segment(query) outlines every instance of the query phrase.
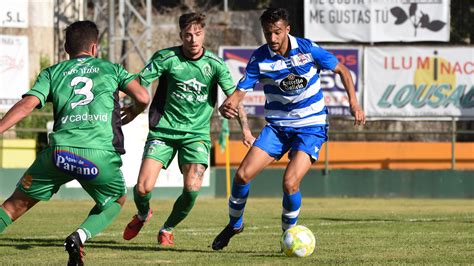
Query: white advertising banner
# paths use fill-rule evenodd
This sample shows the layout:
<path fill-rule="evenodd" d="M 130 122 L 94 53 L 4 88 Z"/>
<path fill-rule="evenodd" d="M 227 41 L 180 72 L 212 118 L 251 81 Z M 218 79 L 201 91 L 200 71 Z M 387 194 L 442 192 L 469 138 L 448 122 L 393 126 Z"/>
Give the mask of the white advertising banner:
<path fill-rule="evenodd" d="M 0 4 L 0 27 L 23 28 L 28 28 L 28 0 L 2 0 Z"/>
<path fill-rule="evenodd" d="M 28 54 L 28 38 L 24 36 L 0 35 L 0 111 L 6 111 L 14 104 L 21 99 L 21 97 L 29 88 Z"/>
<path fill-rule="evenodd" d="M 126 183 L 126 187 L 132 187 L 136 184 L 146 140 L 148 133 L 148 114 L 140 114 L 130 123 L 122 127 L 122 130 L 124 134 L 126 153 L 122 157 L 123 165 L 121 169 Z M 161 170 L 157 181 L 154 187 L 183 187 L 183 176 L 179 168 L 177 158 L 178 156 L 176 155 L 169 167 Z M 202 187 L 210 187 L 210 172 L 209 168 L 205 172 Z M 80 187 L 80 184 L 76 181 L 72 181 L 66 184 L 66 187 Z"/>
<path fill-rule="evenodd" d="M 338 42 L 388 42 L 449 41 L 450 27 L 450 0 L 304 0 L 304 17 L 305 37 L 319 42 L 323 41 Z"/>
<path fill-rule="evenodd" d="M 393 117 L 404 118 L 429 117 L 439 119 L 454 117 L 462 119 L 472 119 L 474 115 L 474 48 L 468 47 L 374 47 L 365 49 L 364 78 L 365 83 L 364 96 L 364 108 L 368 116 L 377 117 Z"/>

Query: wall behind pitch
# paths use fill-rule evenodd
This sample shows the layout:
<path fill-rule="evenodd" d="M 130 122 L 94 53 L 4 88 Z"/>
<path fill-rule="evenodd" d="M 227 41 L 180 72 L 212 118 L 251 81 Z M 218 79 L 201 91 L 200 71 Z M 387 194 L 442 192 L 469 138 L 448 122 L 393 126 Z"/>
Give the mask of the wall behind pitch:
<path fill-rule="evenodd" d="M 323 175 L 322 169 L 311 169 L 302 181 L 301 190 L 304 197 L 370 197 L 433 198 L 467 198 L 474 199 L 474 171 L 430 170 L 331 170 L 328 175 Z M 265 170 L 252 181 L 250 197 L 282 197 L 282 177 L 284 172 L 284 168 L 270 168 Z M 226 197 L 226 187 L 225 168 L 216 167 L 211 170 L 211 185 L 201 189 L 200 197 Z M 26 169 L 0 169 L 0 198 L 4 199 L 11 195 L 18 180 Z M 86 199 L 91 198 L 80 188 L 68 188 L 62 187 L 58 193 L 52 199 Z M 153 195 L 154 199 L 175 198 L 181 194 L 181 188 L 154 188 Z M 130 188 L 128 194 L 129 201 L 134 197 Z M 233 176 L 236 169 L 232 168 L 231 176 Z"/>
<path fill-rule="evenodd" d="M 323 170 L 317 169 L 311 169 L 304 178 L 300 187 L 303 197 L 391 197 L 414 198 L 474 198 L 474 171 L 430 170 L 331 170 L 328 175 L 323 175 Z M 282 197 L 282 177 L 284 172 L 284 168 L 270 168 L 263 171 L 252 181 L 250 197 Z M 226 189 L 225 168 L 216 168 L 216 196 L 225 197 Z M 236 169 L 232 169 L 232 177 Z"/>

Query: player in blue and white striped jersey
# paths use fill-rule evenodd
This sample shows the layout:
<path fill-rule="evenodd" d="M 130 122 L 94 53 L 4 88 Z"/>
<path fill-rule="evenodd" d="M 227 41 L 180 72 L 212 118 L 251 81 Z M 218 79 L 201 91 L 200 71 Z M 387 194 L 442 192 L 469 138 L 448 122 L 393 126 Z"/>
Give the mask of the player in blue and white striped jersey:
<path fill-rule="evenodd" d="M 231 195 L 229 199 L 229 223 L 215 239 L 211 247 L 218 251 L 228 245 L 230 238 L 244 230 L 243 214 L 250 187 L 250 181 L 261 171 L 272 162 L 279 159 L 288 151 L 290 160 L 283 177 L 282 224 L 283 231 L 296 225 L 301 205 L 301 195 L 299 187 L 304 176 L 318 157 L 320 148 L 327 140 L 327 110 L 320 84 L 319 74 L 320 70 L 331 70 L 340 76 L 349 98 L 350 110 L 355 119 L 355 125 L 365 124 L 365 115 L 356 98 L 353 80 L 347 68 L 338 61 L 336 57 L 308 39 L 294 37 L 289 34 L 290 28 L 287 10 L 280 8 L 270 8 L 265 10 L 260 19 L 266 41 L 266 44 L 255 50 L 247 65 L 244 76 L 239 82 L 236 90 L 218 109 L 225 118 L 232 118 L 238 116 L 238 107 L 246 92 L 252 90 L 257 82 L 262 83 L 266 99 L 265 108 L 265 118 L 268 123 L 264 128 L 242 162 L 234 177 Z"/>

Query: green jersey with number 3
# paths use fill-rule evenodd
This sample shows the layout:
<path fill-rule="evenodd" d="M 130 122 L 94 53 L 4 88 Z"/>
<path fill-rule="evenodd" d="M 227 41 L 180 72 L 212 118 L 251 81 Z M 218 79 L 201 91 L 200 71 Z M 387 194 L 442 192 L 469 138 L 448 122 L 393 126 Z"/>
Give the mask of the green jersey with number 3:
<path fill-rule="evenodd" d="M 149 124 L 150 130 L 148 140 L 170 135 L 166 132 L 178 131 L 202 134 L 210 139 L 210 121 L 217 98 L 217 85 L 219 85 L 227 96 L 235 90 L 235 85 L 227 67 L 221 59 L 206 49 L 201 57 L 194 60 L 186 58 L 181 50 L 181 46 L 161 50 L 155 53 L 139 75 L 143 86 L 148 86 L 159 77 L 159 83 L 152 102 L 149 113 Z"/>
<path fill-rule="evenodd" d="M 32 89 L 25 94 L 36 96 L 40 101 L 38 108 L 43 108 L 46 102 L 52 102 L 54 111 L 54 124 L 53 131 L 49 136 L 50 145 L 66 146 L 115 151 L 124 154 L 123 134 L 121 128 L 121 119 L 118 93 L 125 88 L 128 83 L 133 80 L 135 76 L 131 75 L 120 65 L 92 57 L 88 56 L 73 59 L 59 63 L 41 71 Z"/>

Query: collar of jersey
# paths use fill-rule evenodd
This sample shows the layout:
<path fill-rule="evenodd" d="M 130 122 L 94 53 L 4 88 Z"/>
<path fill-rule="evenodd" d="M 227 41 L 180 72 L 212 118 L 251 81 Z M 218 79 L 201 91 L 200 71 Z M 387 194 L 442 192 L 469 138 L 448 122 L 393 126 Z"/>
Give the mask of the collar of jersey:
<path fill-rule="evenodd" d="M 183 57 L 187 60 L 192 61 L 196 61 L 200 60 L 205 54 L 206 50 L 203 46 L 203 52 L 201 56 L 199 58 L 193 59 L 186 57 L 186 56 L 183 51 L 183 47 L 181 44 L 180 48 L 180 52 Z"/>
<path fill-rule="evenodd" d="M 84 58 L 93 57 L 90 55 L 81 55 L 77 56 L 71 59 L 77 59 Z"/>
<path fill-rule="evenodd" d="M 296 38 L 289 34 L 288 35 L 291 47 L 290 46 L 290 50 L 298 48 L 298 44 Z M 271 57 L 273 57 L 278 54 L 276 53 L 269 48 L 268 44 L 267 43 L 267 48 L 269 52 Z"/>

